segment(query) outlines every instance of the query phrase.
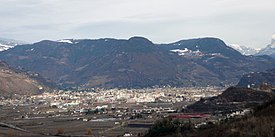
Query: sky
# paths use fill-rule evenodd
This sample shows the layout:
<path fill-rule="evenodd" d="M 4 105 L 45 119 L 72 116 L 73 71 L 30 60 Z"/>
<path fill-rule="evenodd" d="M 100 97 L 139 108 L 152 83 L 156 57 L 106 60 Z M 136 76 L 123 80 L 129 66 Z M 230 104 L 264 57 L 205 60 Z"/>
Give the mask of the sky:
<path fill-rule="evenodd" d="M 70 38 L 79 39 L 115 38 L 122 39 L 127 39 L 133 36 L 142 36 L 147 38 L 156 43 L 169 43 L 184 39 L 204 37 L 216 37 L 222 39 L 228 44 L 238 44 L 256 48 L 260 48 L 264 47 L 271 42 L 271 37 L 275 32 L 275 0 L 0 0 L 0 37 L 15 39 L 31 42 L 37 42 L 45 39 L 54 40 Z"/>

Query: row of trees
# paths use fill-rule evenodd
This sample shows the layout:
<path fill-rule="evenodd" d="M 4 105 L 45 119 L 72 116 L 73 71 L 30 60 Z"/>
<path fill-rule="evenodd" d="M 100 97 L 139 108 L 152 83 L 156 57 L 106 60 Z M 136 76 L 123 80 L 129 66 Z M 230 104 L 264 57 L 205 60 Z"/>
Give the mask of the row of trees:
<path fill-rule="evenodd" d="M 172 135 L 181 137 L 182 136 L 187 136 L 185 135 L 189 132 L 192 132 L 194 129 L 194 127 L 190 120 L 188 121 L 190 122 L 185 122 L 181 121 L 178 119 L 174 119 L 174 120 L 169 118 L 165 118 L 163 119 L 157 120 L 154 125 L 154 126 L 150 128 L 150 129 L 145 136 L 146 137 L 152 137 L 163 136 Z"/>

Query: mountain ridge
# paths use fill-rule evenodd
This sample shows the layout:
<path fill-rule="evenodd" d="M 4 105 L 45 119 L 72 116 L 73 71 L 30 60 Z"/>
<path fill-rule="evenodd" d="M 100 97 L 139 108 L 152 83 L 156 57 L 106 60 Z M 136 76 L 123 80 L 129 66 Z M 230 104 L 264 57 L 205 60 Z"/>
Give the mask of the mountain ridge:
<path fill-rule="evenodd" d="M 232 48 L 227 46 L 222 40 L 215 38 L 203 38 L 186 40 L 182 40 L 174 43 L 162 44 L 155 44 L 149 40 L 143 37 L 134 37 L 127 39 L 114 39 L 108 38 L 91 40 L 87 39 L 80 40 L 70 39 L 63 40 L 62 42 L 45 40 L 32 44 L 21 46 L 17 46 L 14 48 L 0 53 L 0 59 L 6 61 L 13 67 L 41 74 L 45 79 L 56 82 L 61 87 L 84 87 L 123 88 L 138 88 L 158 86 L 202 86 L 219 85 L 217 86 L 233 85 L 237 83 L 239 79 L 244 73 L 275 67 L 275 61 L 267 57 L 244 56 L 240 53 Z M 174 51 L 178 48 L 181 53 Z"/>

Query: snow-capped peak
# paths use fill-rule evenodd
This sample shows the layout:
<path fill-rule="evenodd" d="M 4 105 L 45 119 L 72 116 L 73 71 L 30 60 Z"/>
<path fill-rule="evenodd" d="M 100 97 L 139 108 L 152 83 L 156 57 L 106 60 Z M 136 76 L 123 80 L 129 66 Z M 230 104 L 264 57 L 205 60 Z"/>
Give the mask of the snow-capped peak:
<path fill-rule="evenodd" d="M 273 34 L 272 37 L 273 40 L 275 40 L 275 34 Z"/>
<path fill-rule="evenodd" d="M 57 40 L 57 42 L 67 43 L 72 44 L 74 43 L 70 40 L 68 39 L 63 39 L 61 40 Z"/>
<path fill-rule="evenodd" d="M 259 50 L 262 50 L 260 49 L 256 49 L 252 48 L 237 44 L 230 44 L 229 46 L 238 51 L 244 55 L 253 55 L 259 52 Z"/>
<path fill-rule="evenodd" d="M 0 51 L 8 50 L 9 49 L 14 47 L 15 46 L 5 45 L 0 43 Z"/>
<path fill-rule="evenodd" d="M 265 48 L 261 49 L 257 55 L 268 55 L 274 58 L 275 58 L 275 34 L 273 34 L 272 37 L 271 44 L 267 45 Z"/>
<path fill-rule="evenodd" d="M 275 47 L 275 34 L 272 35 L 271 45 L 274 49 Z"/>
<path fill-rule="evenodd" d="M 12 39 L 0 38 L 0 52 L 6 50 L 7 50 L 16 46 L 19 45 L 27 44 L 27 42 L 15 40 Z"/>
<path fill-rule="evenodd" d="M 235 49 L 238 50 L 242 50 L 242 46 L 237 44 L 231 44 L 230 46 Z"/>

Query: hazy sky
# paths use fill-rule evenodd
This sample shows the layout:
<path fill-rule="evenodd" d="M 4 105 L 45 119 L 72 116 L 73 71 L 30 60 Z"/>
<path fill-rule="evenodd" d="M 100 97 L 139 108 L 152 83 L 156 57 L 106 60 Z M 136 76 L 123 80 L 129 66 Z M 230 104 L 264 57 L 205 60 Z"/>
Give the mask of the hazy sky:
<path fill-rule="evenodd" d="M 54 40 L 66 38 L 89 38 L 93 39 L 110 37 L 115 38 L 128 38 L 134 36 L 144 36 L 156 43 L 165 43 L 172 42 L 183 39 L 208 36 L 221 38 L 227 43 L 232 43 L 244 45 L 252 47 L 263 47 L 270 43 L 271 39 L 271 35 L 275 32 L 275 0 L 0 0 L 0 37 L 16 39 L 32 42 L 36 42 L 45 39 L 50 39 Z"/>

